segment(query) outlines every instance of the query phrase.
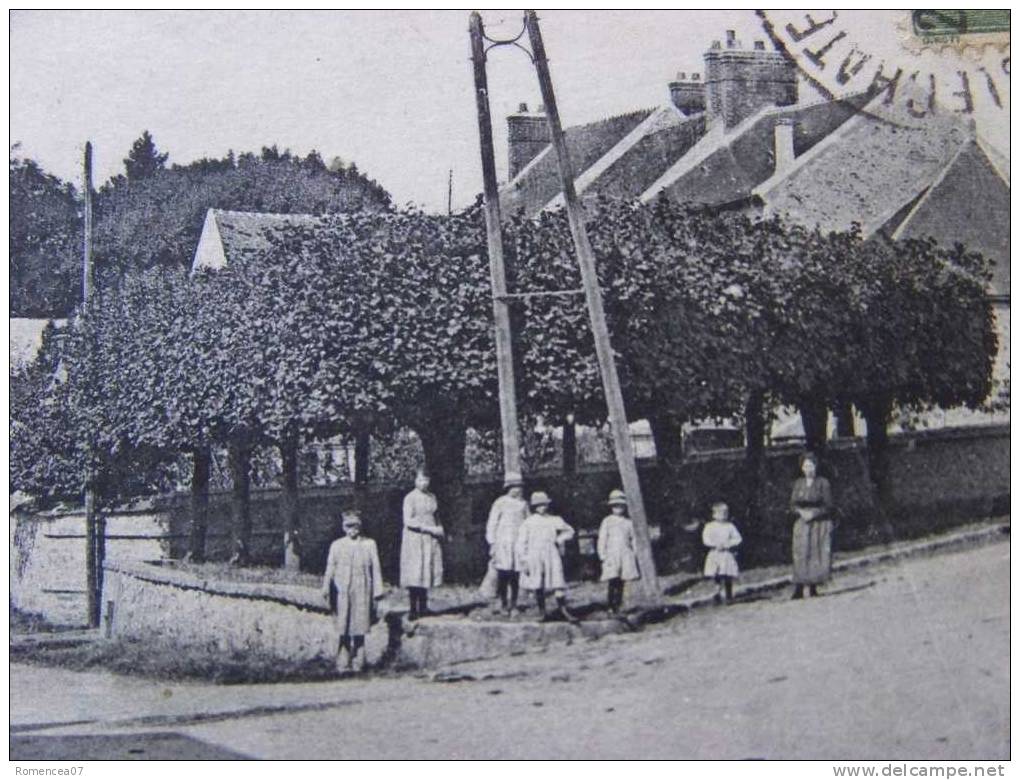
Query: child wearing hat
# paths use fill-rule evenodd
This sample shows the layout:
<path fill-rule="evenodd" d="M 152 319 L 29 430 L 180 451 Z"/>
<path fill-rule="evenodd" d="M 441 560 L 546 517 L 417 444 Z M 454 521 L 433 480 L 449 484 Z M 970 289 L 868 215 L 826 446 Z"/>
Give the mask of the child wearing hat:
<path fill-rule="evenodd" d="M 342 521 L 344 536 L 334 541 L 330 547 L 322 587 L 323 597 L 332 605 L 335 592 L 334 622 L 339 634 L 338 651 L 336 662 L 337 670 L 341 673 L 362 671 L 365 665 L 364 638 L 370 629 L 374 612 L 374 600 L 384 596 L 381 568 L 375 541 L 361 535 L 362 524 L 360 516 L 355 512 L 343 512 Z"/>
<path fill-rule="evenodd" d="M 612 490 L 607 501 L 611 513 L 602 520 L 598 531 L 597 552 L 602 565 L 601 581 L 607 583 L 608 592 L 607 597 L 609 612 L 615 615 L 622 609 L 625 582 L 640 579 L 640 574 L 635 547 L 633 522 L 627 515 L 627 499 L 622 490 Z"/>
<path fill-rule="evenodd" d="M 730 520 L 728 504 L 720 501 L 712 505 L 712 518 L 705 526 L 702 533 L 703 544 L 709 548 L 704 567 L 704 576 L 715 580 L 718 587 L 715 597 L 717 601 L 721 601 L 724 595 L 727 602 L 733 599 L 733 582 L 740 572 L 733 550 L 741 544 L 742 538 L 737 528 Z"/>
<path fill-rule="evenodd" d="M 553 591 L 561 614 L 568 620 L 574 620 L 573 616 L 566 608 L 565 590 L 566 586 L 560 549 L 563 544 L 574 536 L 574 530 L 561 517 L 549 514 L 550 499 L 544 491 L 535 491 L 529 500 L 533 511 L 521 524 L 517 534 L 515 549 L 516 562 L 521 573 L 520 586 L 533 592 L 544 621 L 549 617 L 546 611 L 546 592 Z"/>
<path fill-rule="evenodd" d="M 503 611 L 511 617 L 516 611 L 519 589 L 519 564 L 515 550 L 517 533 L 528 514 L 528 504 L 523 498 L 523 480 L 519 474 L 507 474 L 504 482 L 505 494 L 497 498 L 491 508 L 486 527 L 486 540 L 489 546 L 490 566 L 496 570 L 496 589 Z"/>

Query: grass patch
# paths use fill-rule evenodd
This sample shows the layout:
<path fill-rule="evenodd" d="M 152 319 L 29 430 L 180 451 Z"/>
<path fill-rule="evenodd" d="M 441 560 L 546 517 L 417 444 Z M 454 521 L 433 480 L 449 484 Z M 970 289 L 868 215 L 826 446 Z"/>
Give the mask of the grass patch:
<path fill-rule="evenodd" d="M 23 611 L 16 608 L 9 604 L 9 629 L 11 634 L 20 635 L 48 633 L 56 633 L 77 630 L 81 628 L 80 626 L 61 625 L 50 623 L 40 614 Z"/>
<path fill-rule="evenodd" d="M 201 681 L 222 684 L 241 684 L 319 681 L 336 678 L 333 663 L 323 659 L 300 662 L 288 662 L 255 653 L 219 652 L 172 646 L 158 641 L 97 640 L 70 647 L 10 647 L 10 661 L 81 671 L 99 669 L 132 676 L 169 681 Z"/>

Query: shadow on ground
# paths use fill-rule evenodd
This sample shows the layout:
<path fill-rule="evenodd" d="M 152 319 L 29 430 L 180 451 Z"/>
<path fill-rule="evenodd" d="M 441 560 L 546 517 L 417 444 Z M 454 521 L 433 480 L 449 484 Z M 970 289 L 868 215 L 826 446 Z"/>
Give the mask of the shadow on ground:
<path fill-rule="evenodd" d="M 180 733 L 170 732 L 147 732 L 143 733 L 107 735 L 10 736 L 10 760 L 21 760 L 80 761 L 85 760 L 233 760 L 249 758 L 242 754 L 213 745 Z"/>

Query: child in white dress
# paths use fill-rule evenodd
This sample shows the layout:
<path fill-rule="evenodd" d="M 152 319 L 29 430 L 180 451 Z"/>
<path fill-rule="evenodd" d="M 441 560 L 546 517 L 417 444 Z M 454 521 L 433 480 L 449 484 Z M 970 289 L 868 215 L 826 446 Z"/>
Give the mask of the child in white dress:
<path fill-rule="evenodd" d="M 609 612 L 614 615 L 622 609 L 625 582 L 639 579 L 640 575 L 634 541 L 634 524 L 627 515 L 627 499 L 622 490 L 613 490 L 607 500 L 611 513 L 602 520 L 598 533 L 597 550 L 602 569 L 600 580 L 607 583 L 608 592 L 607 597 Z"/>
<path fill-rule="evenodd" d="M 546 592 L 553 591 L 560 613 L 568 620 L 574 620 L 573 615 L 566 609 L 565 590 L 566 586 L 561 555 L 563 544 L 574 536 L 574 529 L 560 517 L 548 513 L 550 502 L 548 495 L 540 490 L 531 495 L 532 513 L 521 524 L 517 533 L 515 554 L 521 575 L 520 586 L 533 592 L 543 619 L 549 619 L 546 610 Z"/>
<path fill-rule="evenodd" d="M 741 544 L 742 538 L 737 528 L 729 519 L 729 506 L 724 502 L 718 502 L 712 505 L 712 520 L 705 525 L 702 535 L 703 544 L 709 548 L 704 567 L 704 576 L 715 580 L 718 587 L 715 597 L 718 602 L 724 598 L 729 602 L 733 598 L 733 581 L 740 573 L 733 550 Z"/>

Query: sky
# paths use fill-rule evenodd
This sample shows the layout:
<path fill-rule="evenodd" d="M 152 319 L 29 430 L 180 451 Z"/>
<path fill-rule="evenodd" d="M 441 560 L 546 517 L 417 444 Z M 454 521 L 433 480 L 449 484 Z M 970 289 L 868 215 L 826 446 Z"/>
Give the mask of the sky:
<path fill-rule="evenodd" d="M 277 145 L 301 155 L 316 148 L 327 162 L 336 156 L 353 163 L 391 192 L 397 205 L 414 203 L 430 210 L 446 210 L 448 171 L 453 170 L 453 207 L 467 205 L 482 188 L 466 11 L 148 12 L 11 11 L 10 19 L 10 141 L 50 172 L 79 184 L 83 142 L 93 141 L 97 183 L 119 173 L 132 142 L 146 129 L 174 163 Z M 542 12 L 541 24 L 562 119 L 567 126 L 664 103 L 676 71 L 700 71 L 702 51 L 732 28 L 745 43 L 766 37 L 753 11 L 681 12 L 564 12 Z M 506 178 L 506 117 L 521 102 L 539 104 L 535 72 L 524 53 L 506 46 L 490 53 L 488 71 L 498 173 Z M 513 37 L 521 28 L 521 11 L 483 11 L 487 32 L 494 37 Z M 1005 127 L 1005 141 L 995 141 L 1008 155 L 1008 123 L 993 116 L 992 136 Z"/>

